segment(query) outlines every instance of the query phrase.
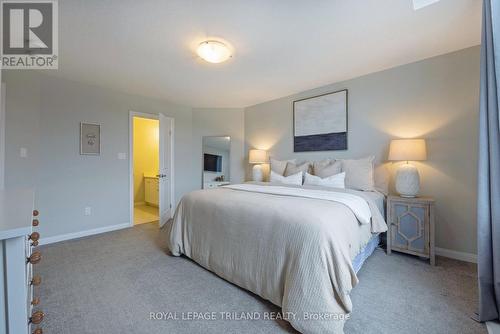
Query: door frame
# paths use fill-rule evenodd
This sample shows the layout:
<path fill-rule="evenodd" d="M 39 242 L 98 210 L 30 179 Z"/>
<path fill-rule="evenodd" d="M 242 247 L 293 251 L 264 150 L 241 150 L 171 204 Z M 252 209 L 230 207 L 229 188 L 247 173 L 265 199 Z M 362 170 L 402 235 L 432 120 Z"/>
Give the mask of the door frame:
<path fill-rule="evenodd" d="M 129 216 L 129 226 L 132 227 L 134 226 L 134 171 L 133 164 L 134 160 L 133 151 L 133 118 L 136 117 L 159 120 L 159 114 L 138 112 L 129 109 L 129 203 L 129 209 L 130 213 Z M 171 148 L 171 152 L 170 159 L 171 163 L 170 174 L 169 176 L 171 181 L 170 184 L 170 204 L 172 208 L 171 212 L 173 212 L 175 202 L 174 191 L 174 144 L 174 119 L 175 118 L 163 115 L 167 118 L 171 120 L 171 138 L 170 142 Z M 161 222 L 159 222 L 159 226 L 161 227 Z"/>

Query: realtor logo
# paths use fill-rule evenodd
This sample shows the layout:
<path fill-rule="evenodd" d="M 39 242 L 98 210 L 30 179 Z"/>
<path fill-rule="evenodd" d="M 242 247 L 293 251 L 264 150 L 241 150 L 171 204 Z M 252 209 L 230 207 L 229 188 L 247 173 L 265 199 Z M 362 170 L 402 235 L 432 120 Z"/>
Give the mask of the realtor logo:
<path fill-rule="evenodd" d="M 29 1 L 9 0 L 1 0 L 2 36 L 2 41 L 1 64 L 3 69 L 58 69 L 58 25 L 57 0 L 47 0 L 43 1 L 33 0 Z"/>

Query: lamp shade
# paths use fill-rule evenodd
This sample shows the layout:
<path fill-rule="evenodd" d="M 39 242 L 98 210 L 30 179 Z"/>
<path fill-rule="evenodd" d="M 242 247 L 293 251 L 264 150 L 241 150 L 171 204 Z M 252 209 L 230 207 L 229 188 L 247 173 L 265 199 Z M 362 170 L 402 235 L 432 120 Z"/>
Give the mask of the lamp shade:
<path fill-rule="evenodd" d="M 264 150 L 255 149 L 251 149 L 250 151 L 249 149 L 249 163 L 252 164 L 262 164 L 267 162 L 267 152 Z"/>
<path fill-rule="evenodd" d="M 391 140 L 388 161 L 419 161 L 426 160 L 426 144 L 424 139 L 397 139 L 397 140 Z"/>

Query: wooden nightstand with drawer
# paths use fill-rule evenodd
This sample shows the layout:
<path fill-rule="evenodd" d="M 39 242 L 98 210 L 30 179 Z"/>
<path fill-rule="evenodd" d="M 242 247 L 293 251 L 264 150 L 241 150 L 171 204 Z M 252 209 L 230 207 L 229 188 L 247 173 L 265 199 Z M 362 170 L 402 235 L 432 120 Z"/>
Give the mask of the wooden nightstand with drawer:
<path fill-rule="evenodd" d="M 435 265 L 435 246 L 434 237 L 435 233 L 434 204 L 434 199 L 429 197 L 422 197 L 406 198 L 398 196 L 389 196 L 387 202 L 387 221 L 388 225 L 387 240 L 387 254 L 391 254 L 392 251 L 396 251 L 414 255 L 421 257 L 428 258 L 431 265 Z"/>

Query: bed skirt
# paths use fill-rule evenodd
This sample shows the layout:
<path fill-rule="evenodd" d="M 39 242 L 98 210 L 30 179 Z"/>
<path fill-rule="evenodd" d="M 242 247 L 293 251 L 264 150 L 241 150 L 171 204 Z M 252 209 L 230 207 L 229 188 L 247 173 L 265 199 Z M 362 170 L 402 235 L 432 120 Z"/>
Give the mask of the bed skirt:
<path fill-rule="evenodd" d="M 352 262 L 355 272 L 358 273 L 367 258 L 372 254 L 379 244 L 380 240 L 379 234 L 378 234 L 374 236 L 373 236 L 367 244 L 361 251 L 354 259 Z"/>

